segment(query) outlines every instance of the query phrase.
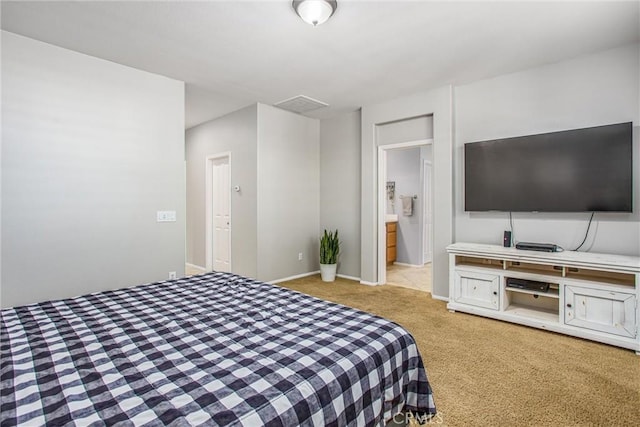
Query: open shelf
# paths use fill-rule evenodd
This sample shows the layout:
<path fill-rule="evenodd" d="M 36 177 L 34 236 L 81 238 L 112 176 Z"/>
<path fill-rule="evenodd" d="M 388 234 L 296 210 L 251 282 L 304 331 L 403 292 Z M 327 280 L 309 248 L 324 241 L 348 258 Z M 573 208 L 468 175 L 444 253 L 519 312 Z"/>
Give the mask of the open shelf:
<path fill-rule="evenodd" d="M 514 292 L 527 294 L 532 295 L 536 295 L 544 297 L 559 299 L 559 289 L 555 288 L 550 288 L 548 292 L 536 291 L 524 289 L 509 287 L 505 287 L 505 291 L 510 292 Z"/>
<path fill-rule="evenodd" d="M 575 279 L 591 281 L 616 285 L 635 287 L 635 274 L 597 270 L 578 268 L 566 267 L 565 277 Z"/>
<path fill-rule="evenodd" d="M 504 267 L 504 261 L 497 259 L 479 257 L 461 256 L 456 256 L 456 262 L 455 260 L 457 266 L 470 266 L 488 268 L 492 268 L 502 270 Z"/>
<path fill-rule="evenodd" d="M 516 308 L 521 311 L 526 309 L 526 313 L 530 314 L 540 312 L 543 317 L 553 313 L 556 322 L 559 317 L 559 294 L 552 295 L 548 293 L 509 288 L 504 288 L 510 292 L 506 292 L 505 311 Z"/>
<path fill-rule="evenodd" d="M 505 270 L 521 272 L 525 273 L 538 274 L 543 274 L 548 276 L 557 277 L 562 277 L 563 273 L 563 267 L 559 266 L 540 264 L 536 264 L 524 262 L 514 261 L 507 261 L 505 265 Z"/>
<path fill-rule="evenodd" d="M 552 322 L 559 322 L 559 313 L 556 311 L 550 309 L 534 308 L 524 305 L 516 304 L 512 304 L 504 310 L 505 313 L 521 317 L 528 319 L 532 319 L 545 321 Z"/>

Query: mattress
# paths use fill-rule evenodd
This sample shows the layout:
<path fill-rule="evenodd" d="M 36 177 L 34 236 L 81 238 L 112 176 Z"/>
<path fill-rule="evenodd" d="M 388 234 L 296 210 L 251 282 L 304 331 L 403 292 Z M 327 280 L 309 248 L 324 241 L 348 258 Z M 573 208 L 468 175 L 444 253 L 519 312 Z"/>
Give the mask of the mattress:
<path fill-rule="evenodd" d="M 93 426 L 118 424 L 135 426 L 194 425 L 296 426 L 301 425 L 383 425 L 400 411 L 413 411 L 425 415 L 437 412 L 421 356 L 411 335 L 399 325 L 374 315 L 275 286 L 228 273 L 214 272 L 202 275 L 1 310 L 1 332 L 1 425 L 66 425 Z"/>

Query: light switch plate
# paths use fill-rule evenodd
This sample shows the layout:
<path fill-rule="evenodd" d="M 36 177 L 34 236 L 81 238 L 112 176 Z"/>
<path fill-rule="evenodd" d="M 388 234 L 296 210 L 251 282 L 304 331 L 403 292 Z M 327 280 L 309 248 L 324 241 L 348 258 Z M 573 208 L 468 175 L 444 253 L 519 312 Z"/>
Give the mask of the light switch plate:
<path fill-rule="evenodd" d="M 157 211 L 157 222 L 175 222 L 176 220 L 176 211 Z"/>

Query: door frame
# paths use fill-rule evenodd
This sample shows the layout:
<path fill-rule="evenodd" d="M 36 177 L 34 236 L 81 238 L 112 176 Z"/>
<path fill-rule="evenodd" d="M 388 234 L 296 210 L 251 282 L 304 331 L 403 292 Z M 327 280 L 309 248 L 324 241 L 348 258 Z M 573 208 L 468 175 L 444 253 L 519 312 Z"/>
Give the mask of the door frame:
<path fill-rule="evenodd" d="M 212 195 L 213 191 L 212 181 L 213 177 L 213 167 L 214 161 L 225 158 L 228 158 L 228 172 L 229 178 L 228 182 L 231 183 L 232 170 L 231 155 L 230 150 L 212 155 L 206 156 L 205 175 L 205 251 L 206 271 L 212 271 L 213 267 L 213 220 L 212 216 L 213 206 L 213 199 Z M 230 220 L 229 231 L 229 270 L 232 271 L 232 228 L 233 224 L 232 217 L 232 191 L 229 187 L 229 216 Z"/>
<path fill-rule="evenodd" d="M 378 184 L 377 207 L 377 223 L 378 233 L 377 243 L 378 279 L 377 284 L 382 285 L 386 284 L 386 241 L 385 218 L 386 194 L 387 164 L 387 150 L 418 147 L 422 146 L 433 145 L 434 139 L 428 139 L 381 145 L 378 148 Z M 433 190 L 431 193 L 431 203 L 433 207 Z M 433 276 L 433 269 L 431 269 L 431 276 Z M 433 254 L 433 241 L 431 250 Z"/>
<path fill-rule="evenodd" d="M 427 239 L 427 230 L 425 226 L 425 216 L 428 211 L 431 211 L 431 228 L 433 228 L 433 208 L 432 204 L 433 196 L 433 161 L 431 160 L 423 159 L 421 171 L 423 188 L 423 216 L 421 224 L 422 238 L 422 256 L 423 264 L 431 263 L 433 259 L 433 249 L 432 236 L 433 232 L 430 232 L 428 242 Z M 429 245 L 428 260 L 425 260 L 426 248 Z M 430 174 L 426 174 L 428 167 L 430 170 Z M 428 190 L 429 197 L 424 197 Z M 427 181 L 427 177 L 429 177 L 428 183 Z"/>

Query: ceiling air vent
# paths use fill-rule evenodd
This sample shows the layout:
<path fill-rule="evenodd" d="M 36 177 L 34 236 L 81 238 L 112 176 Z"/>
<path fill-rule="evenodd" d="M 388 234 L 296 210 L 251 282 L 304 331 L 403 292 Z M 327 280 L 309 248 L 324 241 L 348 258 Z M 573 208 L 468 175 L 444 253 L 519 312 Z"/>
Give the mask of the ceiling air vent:
<path fill-rule="evenodd" d="M 303 113 L 307 112 L 328 106 L 328 104 L 303 95 L 300 95 L 281 101 L 273 105 L 285 110 L 291 111 L 297 113 Z"/>

